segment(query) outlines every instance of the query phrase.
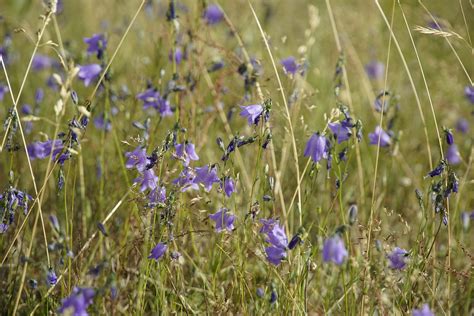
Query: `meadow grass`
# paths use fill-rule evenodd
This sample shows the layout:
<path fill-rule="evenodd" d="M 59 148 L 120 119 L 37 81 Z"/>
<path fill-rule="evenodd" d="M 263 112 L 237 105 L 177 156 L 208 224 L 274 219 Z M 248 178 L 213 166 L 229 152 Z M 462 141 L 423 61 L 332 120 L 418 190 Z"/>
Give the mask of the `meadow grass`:
<path fill-rule="evenodd" d="M 472 30 L 474 8 L 470 0 L 440 1 L 306 1 L 105 0 L 101 1 L 19 1 L 4 2 L 0 10 L 0 114 L 4 125 L 0 137 L 0 256 L 1 314 L 146 315 L 165 314 L 270 315 L 474 315 L 474 261 L 472 167 L 474 155 L 471 123 L 474 103 Z"/>

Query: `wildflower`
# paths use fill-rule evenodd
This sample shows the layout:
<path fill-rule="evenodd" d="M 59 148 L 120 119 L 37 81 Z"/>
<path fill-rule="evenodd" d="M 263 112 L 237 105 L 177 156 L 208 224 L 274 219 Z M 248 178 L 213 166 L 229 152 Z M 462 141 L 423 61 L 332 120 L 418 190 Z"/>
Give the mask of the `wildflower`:
<path fill-rule="evenodd" d="M 186 166 L 180 174 L 178 178 L 173 180 L 173 184 L 177 185 L 181 187 L 181 191 L 184 192 L 191 189 L 196 190 L 200 189 L 199 188 L 198 184 L 194 182 L 195 177 L 194 171 L 193 169 Z"/>
<path fill-rule="evenodd" d="M 281 248 L 273 246 L 270 246 L 265 248 L 266 255 L 269 262 L 276 266 L 280 264 L 282 260 L 286 258 L 287 256 L 286 250 L 283 248 Z"/>
<path fill-rule="evenodd" d="M 58 232 L 60 231 L 60 227 L 59 222 L 56 216 L 54 215 L 50 215 L 49 218 L 50 222 L 54 229 Z"/>
<path fill-rule="evenodd" d="M 292 238 L 288 244 L 288 249 L 292 250 L 293 249 L 298 245 L 303 242 L 301 238 L 301 234 L 302 233 L 298 232 Z"/>
<path fill-rule="evenodd" d="M 286 248 L 288 244 L 288 240 L 285 231 L 283 227 L 277 224 L 275 224 L 270 231 L 267 232 L 267 237 L 268 237 L 266 241 L 270 243 L 275 247 L 284 249 Z"/>
<path fill-rule="evenodd" d="M 311 156 L 312 160 L 316 163 L 320 161 L 322 158 L 326 158 L 328 157 L 329 147 L 328 142 L 325 136 L 320 135 L 319 132 L 318 133 L 314 133 L 308 141 L 304 152 L 304 156 L 306 157 Z"/>
<path fill-rule="evenodd" d="M 220 208 L 216 213 L 209 215 L 209 218 L 214 221 L 216 225 L 215 228 L 216 232 L 220 232 L 225 229 L 226 230 L 230 232 L 234 229 L 234 225 L 233 224 L 235 220 L 235 215 L 228 213 L 228 209 L 224 208 Z"/>
<path fill-rule="evenodd" d="M 62 306 L 58 309 L 58 313 L 62 314 L 67 311 L 71 314 L 75 316 L 88 316 L 87 310 L 88 306 L 92 304 L 95 293 L 94 289 L 90 288 L 86 288 L 74 287 L 73 291 L 70 296 L 62 300 Z"/>
<path fill-rule="evenodd" d="M 39 71 L 44 69 L 49 68 L 55 64 L 55 60 L 47 56 L 39 54 L 36 54 L 33 59 L 32 64 L 32 69 L 36 71 Z"/>
<path fill-rule="evenodd" d="M 277 300 L 278 299 L 278 295 L 276 291 L 274 290 L 276 289 L 272 289 L 272 291 L 270 297 L 270 301 L 269 299 L 270 304 L 274 304 Z"/>
<path fill-rule="evenodd" d="M 4 84 L 0 85 L 0 101 L 2 101 L 6 93 L 9 92 L 9 89 L 7 85 L 2 85 Z"/>
<path fill-rule="evenodd" d="M 219 6 L 212 4 L 214 5 L 209 5 L 206 9 L 204 13 L 204 20 L 205 18 L 207 24 L 209 25 L 213 25 L 219 23 L 223 19 L 224 15 Z"/>
<path fill-rule="evenodd" d="M 414 309 L 412 315 L 415 316 L 434 316 L 434 314 L 430 309 L 428 305 L 429 304 L 424 304 L 422 308 L 420 309 Z"/>
<path fill-rule="evenodd" d="M 144 173 L 134 180 L 134 183 L 140 183 L 140 191 L 143 192 L 148 189 L 153 190 L 157 188 L 158 178 L 155 174 L 153 170 L 153 169 L 149 169 L 142 172 Z"/>
<path fill-rule="evenodd" d="M 80 66 L 78 74 L 79 79 L 83 80 L 86 87 L 90 85 L 90 83 L 98 77 L 102 70 L 102 67 L 98 64 L 90 64 L 88 65 Z"/>
<path fill-rule="evenodd" d="M 206 192 L 210 191 L 214 183 L 218 183 L 221 181 L 220 180 L 217 175 L 217 167 L 215 166 L 211 167 L 207 166 L 202 166 L 204 167 L 199 167 L 195 168 L 196 176 L 193 181 L 193 183 L 197 184 L 199 183 L 203 184 Z"/>
<path fill-rule="evenodd" d="M 297 66 L 295 57 L 291 56 L 281 60 L 280 62 L 284 69 L 287 74 L 289 74 L 293 75 L 297 72 L 298 68 L 298 64 Z"/>
<path fill-rule="evenodd" d="M 146 109 L 152 107 L 157 109 L 157 105 L 160 98 L 160 94 L 156 89 L 152 88 L 150 88 L 143 92 L 139 93 L 136 97 L 138 99 L 143 101 L 144 103 L 143 108 Z"/>
<path fill-rule="evenodd" d="M 105 34 L 95 34 L 88 38 L 84 38 L 84 42 L 88 45 L 87 49 L 87 53 L 90 54 L 97 54 L 97 58 L 101 60 L 103 53 L 107 46 L 107 41 L 104 35 Z"/>
<path fill-rule="evenodd" d="M 252 126 L 253 124 L 257 125 L 261 117 L 264 110 L 262 106 L 263 105 L 255 104 L 257 105 L 244 106 L 240 106 L 241 109 L 240 116 L 247 118 L 249 126 Z"/>
<path fill-rule="evenodd" d="M 181 48 L 182 47 L 176 47 L 174 51 L 174 54 L 172 50 L 170 50 L 168 57 L 169 61 L 172 62 L 173 60 L 173 54 L 174 56 L 174 62 L 178 65 L 180 64 L 184 56 L 183 52 Z"/>
<path fill-rule="evenodd" d="M 150 202 L 150 203 L 155 204 L 160 203 L 164 203 L 166 200 L 166 188 L 163 186 L 159 187 L 154 188 L 156 189 L 151 190 L 149 194 L 148 193 L 148 198 Z"/>
<path fill-rule="evenodd" d="M 49 269 L 48 273 L 47 274 L 47 280 L 49 285 L 52 286 L 56 284 L 58 279 L 54 271 L 55 270 Z"/>
<path fill-rule="evenodd" d="M 467 120 L 463 118 L 460 118 L 457 122 L 456 127 L 457 131 L 462 132 L 460 133 L 466 134 L 469 130 L 469 124 Z"/>
<path fill-rule="evenodd" d="M 344 141 L 348 140 L 352 134 L 351 127 L 352 129 L 352 125 L 349 120 L 344 120 L 340 122 L 329 123 L 328 125 L 331 130 L 333 133 L 339 144 Z"/>
<path fill-rule="evenodd" d="M 146 171 L 145 170 L 148 163 L 148 160 L 145 149 L 140 147 L 137 147 L 134 151 L 125 153 L 126 158 L 128 159 L 125 165 L 127 169 L 130 169 L 135 168 L 140 172 Z"/>
<path fill-rule="evenodd" d="M 456 144 L 453 144 L 449 146 L 446 152 L 446 159 L 451 165 L 455 165 L 460 163 L 461 162 L 461 158 L 459 153 L 458 148 Z"/>
<path fill-rule="evenodd" d="M 43 101 L 44 97 L 44 90 L 41 88 L 37 88 L 35 92 L 35 102 L 36 104 L 40 104 Z"/>
<path fill-rule="evenodd" d="M 95 127 L 102 130 L 109 131 L 112 129 L 112 125 L 110 120 L 108 118 L 106 121 L 105 117 L 105 113 L 101 113 L 101 114 L 95 117 L 94 122 Z"/>
<path fill-rule="evenodd" d="M 435 169 L 431 170 L 428 174 L 427 176 L 434 177 L 440 175 L 444 170 L 446 166 L 445 162 L 443 161 L 441 161 Z"/>
<path fill-rule="evenodd" d="M 374 60 L 365 65 L 365 70 L 369 78 L 373 80 L 378 80 L 382 78 L 384 74 L 385 68 L 384 64 L 378 61 Z"/>
<path fill-rule="evenodd" d="M 258 289 L 257 287 L 256 293 L 257 297 L 262 298 L 264 296 L 264 292 L 263 288 L 259 287 Z"/>
<path fill-rule="evenodd" d="M 175 145 L 176 153 L 176 157 L 184 160 L 184 165 L 188 167 L 190 160 L 196 161 L 199 160 L 199 156 L 196 153 L 194 144 L 187 142 L 184 143 Z"/>
<path fill-rule="evenodd" d="M 466 86 L 464 90 L 466 98 L 472 103 L 470 104 L 474 104 L 474 86 Z"/>
<path fill-rule="evenodd" d="M 150 254 L 148 257 L 148 259 L 155 259 L 157 262 L 165 254 L 168 248 L 168 246 L 164 243 L 160 242 L 152 249 Z"/>
<path fill-rule="evenodd" d="M 379 144 L 379 139 L 380 141 L 380 146 L 383 147 L 387 147 L 391 145 L 391 136 L 386 132 L 379 126 L 377 126 L 374 132 L 369 134 L 370 143 L 371 145 L 375 145 Z"/>
<path fill-rule="evenodd" d="M 337 265 L 341 265 L 344 261 L 348 254 L 343 241 L 338 234 L 333 237 L 331 237 L 325 240 L 323 247 L 323 250 L 322 254 L 324 262 L 329 262 L 331 261 Z"/>
<path fill-rule="evenodd" d="M 224 187 L 224 191 L 227 197 L 230 197 L 235 190 L 235 185 L 234 180 L 230 177 L 225 177 L 223 187 Z"/>
<path fill-rule="evenodd" d="M 260 224 L 261 222 L 262 226 L 259 232 L 262 233 L 266 234 L 270 232 L 275 224 L 278 224 L 278 220 L 277 220 L 270 218 L 268 219 L 260 219 Z"/>
<path fill-rule="evenodd" d="M 401 248 L 397 247 L 386 257 L 388 257 L 390 264 L 390 268 L 399 270 L 403 269 L 406 265 L 406 261 L 405 261 L 408 255 L 408 252 Z"/>
<path fill-rule="evenodd" d="M 451 130 L 445 128 L 444 130 L 447 144 L 449 145 L 453 145 L 454 141 L 454 138 L 452 133 Z"/>
<path fill-rule="evenodd" d="M 63 145 L 62 140 L 57 139 L 55 140 L 50 140 L 43 142 L 35 142 L 27 146 L 28 153 L 31 160 L 38 159 L 44 159 L 48 157 L 52 154 L 53 156 L 57 156 L 63 149 Z"/>

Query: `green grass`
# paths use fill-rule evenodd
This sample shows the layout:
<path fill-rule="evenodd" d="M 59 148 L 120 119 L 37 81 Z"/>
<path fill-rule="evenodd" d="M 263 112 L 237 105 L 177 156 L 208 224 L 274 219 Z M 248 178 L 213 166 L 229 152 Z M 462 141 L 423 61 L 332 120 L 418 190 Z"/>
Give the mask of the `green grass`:
<path fill-rule="evenodd" d="M 473 210 L 473 128 L 466 134 L 454 130 L 460 117 L 472 122 L 472 105 L 464 95 L 464 87 L 472 85 L 472 59 L 473 9 L 468 0 L 418 2 L 378 1 L 219 1 L 226 18 L 217 25 L 207 25 L 202 17 L 206 1 L 182 1 L 186 9 L 177 6 L 178 19 L 167 22 L 168 1 L 66 1 L 64 11 L 55 15 L 37 1 L 19 0 L 2 5 L 0 31 L 2 47 L 8 46 L 8 59 L 0 77 L 0 85 L 12 85 L 0 103 L 0 115 L 6 124 L 0 135 L 0 192 L 12 186 L 33 196 L 27 215 L 17 209 L 14 222 L 0 238 L 0 277 L 2 314 L 54 314 L 76 286 L 95 288 L 96 294 L 88 314 L 219 314 L 402 315 L 427 304 L 436 315 L 469 315 L 474 312 L 473 252 L 473 227 L 463 227 L 460 213 Z M 181 192 L 172 182 L 184 168 L 173 156 L 174 149 L 164 150 L 174 132 L 178 142 L 194 142 L 200 160 L 189 165 L 218 164 L 218 176 L 231 176 L 237 182 L 237 192 L 228 198 L 217 183 L 211 190 Z M 354 137 L 334 147 L 332 167 L 328 172 L 325 159 L 316 165 L 303 155 L 307 140 L 316 130 L 330 136 L 329 123 L 343 119 L 341 104 L 362 124 L 362 141 Z M 167 202 L 149 209 L 146 197 L 133 182 L 139 172 L 125 168 L 126 154 L 141 144 L 145 144 L 149 155 L 155 148 L 161 154 L 153 170 L 167 190 Z M 279 218 L 289 239 L 301 230 L 303 243 L 287 253 L 289 257 L 276 267 L 267 261 L 259 218 Z M 80 145 L 72 146 L 72 157 L 62 167 L 50 157 L 32 160 L 26 153 L 26 144 L 56 138 L 59 133 L 79 132 Z M 95 56 L 87 56 L 83 37 L 105 32 L 108 41 L 102 65 L 109 70 L 87 88 L 77 77 L 75 66 L 99 62 Z M 176 110 L 170 118 L 149 114 L 135 96 L 152 84 L 163 94 L 175 75 L 174 83 L 185 88 L 167 98 Z M 343 265 L 322 262 L 323 241 L 345 226 L 342 236 L 349 255 Z M 448 222 L 445 226 L 432 201 L 434 183 L 447 184 L 451 170 L 459 179 L 459 191 L 441 201 L 446 207 Z M 425 177 L 445 157 L 447 146 L 442 127 L 452 128 L 462 161 L 448 167 L 440 177 Z M 271 102 L 270 120 L 251 128 L 239 114 L 239 105 L 263 104 Z M 236 215 L 234 231 L 217 233 L 208 216 L 224 206 Z M 220 137 L 226 146 L 235 135 L 255 136 L 257 140 L 236 150 L 225 163 L 215 138 Z M 386 129 L 392 117 L 394 134 L 391 147 L 370 146 L 368 135 L 380 124 Z M 373 109 L 376 95 L 384 89 L 391 91 L 398 101 L 385 116 Z M 397 246 L 409 251 L 408 264 L 403 270 L 390 269 L 387 255 Z M 308 64 L 303 75 L 287 76 L 279 62 L 290 55 Z M 55 59 L 59 66 L 40 71 L 31 69 L 30 60 L 35 52 Z M 384 76 L 372 81 L 363 68 L 374 59 L 386 64 Z M 22 104 L 35 104 L 35 89 L 43 88 L 46 96 L 32 116 L 21 112 Z M 253 65 L 258 74 L 247 92 L 238 66 L 246 65 L 248 72 Z M 166 241 L 169 250 L 158 262 L 147 258 L 155 244 Z M 110 131 L 95 128 L 93 120 L 105 111 L 113 126 Z M 91 114 L 87 130 L 69 129 L 69 121 Z M 179 47 L 188 52 L 180 65 L 168 59 L 169 52 Z M 61 75 L 58 91 L 52 90 L 44 83 L 53 72 Z M 439 19 L 445 33 L 423 29 L 431 21 L 430 14 Z M 46 273 L 51 266 L 60 279 L 54 286 L 47 286 Z M 347 212 L 352 204 L 358 205 L 358 218 L 351 226 Z M 132 122 L 143 123 L 150 116 L 148 139 Z M 58 217 L 61 229 L 57 232 L 48 220 L 50 214 Z M 220 60 L 226 65 L 216 72 L 208 71 L 211 63 Z M 261 147 L 270 130 L 273 138 L 266 150 Z M 16 106 L 22 129 L 9 111 Z M 347 160 L 341 162 L 336 154 L 347 148 Z M 63 190 L 58 192 L 57 181 L 62 174 L 65 182 Z M 79 105 L 72 103 L 71 91 L 78 92 Z M 99 222 L 105 226 L 107 237 L 96 228 Z M 90 269 L 100 265 L 98 276 L 91 275 Z M 178 260 L 170 258 L 174 250 L 182 254 Z M 53 243 L 61 245 L 60 250 L 46 247 Z M 264 298 L 257 296 L 257 288 L 263 288 Z M 16 151 L 7 150 L 10 143 L 19 147 Z M 111 298 L 111 289 L 117 289 L 117 298 Z M 38 282 L 37 288 L 30 287 L 30 279 Z M 279 298 L 270 304 L 272 291 Z M 27 133 L 28 121 L 32 121 L 33 129 Z M 418 200 L 415 190 L 423 194 Z"/>

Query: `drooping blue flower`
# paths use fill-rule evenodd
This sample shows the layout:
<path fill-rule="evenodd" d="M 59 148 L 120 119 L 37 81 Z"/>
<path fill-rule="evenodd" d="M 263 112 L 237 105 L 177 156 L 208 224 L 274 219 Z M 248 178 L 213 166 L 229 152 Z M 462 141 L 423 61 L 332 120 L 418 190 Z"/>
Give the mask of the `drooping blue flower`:
<path fill-rule="evenodd" d="M 460 163 L 461 161 L 461 157 L 459 153 L 458 148 L 456 144 L 452 144 L 447 148 L 446 155 L 446 159 L 451 165 L 455 165 Z"/>
<path fill-rule="evenodd" d="M 220 232 L 224 230 L 230 231 L 231 233 L 234 228 L 235 215 L 232 214 L 228 212 L 228 209 L 224 208 L 220 208 L 216 213 L 209 215 L 209 218 L 215 222 L 215 228 L 216 232 Z"/>
<path fill-rule="evenodd" d="M 412 315 L 415 316 L 434 316 L 434 314 L 430 309 L 428 304 L 424 304 L 421 309 L 413 309 Z"/>
<path fill-rule="evenodd" d="M 168 248 L 168 246 L 164 243 L 160 242 L 152 249 L 150 254 L 148 257 L 148 259 L 153 259 L 157 261 L 161 259 L 166 252 Z"/>
<path fill-rule="evenodd" d="M 267 219 L 260 219 L 260 224 L 261 222 L 262 226 L 259 232 L 265 234 L 269 233 L 272 229 L 275 224 L 278 224 L 278 220 L 272 219 L 274 218 L 271 218 Z"/>
<path fill-rule="evenodd" d="M 312 135 L 308 141 L 304 153 L 304 157 L 312 157 L 313 162 L 318 163 L 322 158 L 328 159 L 329 146 L 328 141 L 325 136 L 321 135 L 317 132 Z"/>
<path fill-rule="evenodd" d="M 54 270 L 50 269 L 49 269 L 47 273 L 47 280 L 49 285 L 52 286 L 56 284 L 58 279 Z"/>
<path fill-rule="evenodd" d="M 60 231 L 60 227 L 58 219 L 55 215 L 51 215 L 50 214 L 49 219 L 54 229 L 58 232 Z"/>
<path fill-rule="evenodd" d="M 224 183 L 223 185 L 224 191 L 227 197 L 230 197 L 235 190 L 235 185 L 234 180 L 230 177 L 225 177 L 224 179 Z"/>
<path fill-rule="evenodd" d="M 102 70 L 102 67 L 98 64 L 91 64 L 87 65 L 79 66 L 79 70 L 78 75 L 79 79 L 84 81 L 84 84 L 86 87 L 90 85 L 91 82 L 97 79 Z"/>
<path fill-rule="evenodd" d="M 97 58 L 101 59 L 104 52 L 107 46 L 107 41 L 104 35 L 105 34 L 95 34 L 88 38 L 84 38 L 84 42 L 88 45 L 87 49 L 87 53 L 90 54 L 97 54 Z"/>
<path fill-rule="evenodd" d="M 214 4 L 207 6 L 207 7 L 204 12 L 204 20 L 205 18 L 207 24 L 209 25 L 213 25 L 218 23 L 221 22 L 224 17 L 224 15 L 219 6 L 218 6 Z"/>
<path fill-rule="evenodd" d="M 294 75 L 297 71 L 299 67 L 298 68 L 295 57 L 291 56 L 288 57 L 283 59 L 280 62 L 284 69 L 287 74 L 289 74 Z"/>
<path fill-rule="evenodd" d="M 90 288 L 86 288 L 74 287 L 73 291 L 70 296 L 62 300 L 62 306 L 58 309 L 58 313 L 62 314 L 68 311 L 68 315 L 79 316 L 88 316 L 87 310 L 88 306 L 92 304 L 95 293 L 94 289 Z"/>
<path fill-rule="evenodd" d="M 406 265 L 406 261 L 405 261 L 408 256 L 408 252 L 401 248 L 397 247 L 387 256 L 388 260 L 389 258 L 390 268 L 399 270 L 403 269 Z"/>
<path fill-rule="evenodd" d="M 189 167 L 186 166 L 182 171 L 179 176 L 179 177 L 173 180 L 173 184 L 177 185 L 181 188 L 181 192 L 184 192 L 192 189 L 193 190 L 199 190 L 199 188 L 198 184 L 194 182 L 194 180 L 196 176 L 193 169 Z"/>
<path fill-rule="evenodd" d="M 456 126 L 457 131 L 462 132 L 460 133 L 466 134 L 469 130 L 469 123 L 466 119 L 462 118 L 461 118 L 457 121 Z"/>
<path fill-rule="evenodd" d="M 193 181 L 196 185 L 197 184 L 201 183 L 204 187 L 206 192 L 210 191 L 214 183 L 219 183 L 220 181 L 219 177 L 217 175 L 217 167 L 215 166 L 210 167 L 208 166 L 205 166 L 201 167 L 197 167 L 195 168 L 196 176 Z"/>
<path fill-rule="evenodd" d="M 451 130 L 448 129 L 444 129 L 446 140 L 446 141 L 448 145 L 452 145 L 454 142 L 454 137 Z"/>
<path fill-rule="evenodd" d="M 148 198 L 151 204 L 164 203 L 166 200 L 166 188 L 163 186 L 158 186 L 158 187 L 150 191 L 149 195 L 148 193 Z"/>
<path fill-rule="evenodd" d="M 173 49 L 172 51 L 171 49 L 168 55 L 168 58 L 171 63 L 173 60 L 173 56 L 174 54 L 174 60 L 177 65 L 179 65 L 184 57 L 183 51 L 181 47 L 176 47 L 174 52 L 173 54 Z"/>
<path fill-rule="evenodd" d="M 334 236 L 326 239 L 323 246 L 322 256 L 324 262 L 332 262 L 338 265 L 342 265 L 345 259 L 349 255 L 345 247 L 344 243 L 342 239 L 338 234 Z"/>
<path fill-rule="evenodd" d="M 258 104 L 254 105 L 244 106 L 240 106 L 241 109 L 240 116 L 245 117 L 248 121 L 248 125 L 251 126 L 254 124 L 257 125 L 262 115 L 264 109 L 263 109 L 262 105 Z"/>
<path fill-rule="evenodd" d="M 184 166 L 188 166 L 191 160 L 195 161 L 199 160 L 199 156 L 197 154 L 195 150 L 195 146 L 194 144 L 189 142 L 184 142 L 186 143 L 177 144 L 175 145 L 176 153 L 176 158 L 184 160 Z"/>
<path fill-rule="evenodd" d="M 373 133 L 369 133 L 369 138 L 371 146 L 372 145 L 377 145 L 379 142 L 379 137 L 380 139 L 380 146 L 383 147 L 387 147 L 391 145 L 391 136 L 386 132 L 379 126 L 378 125 Z"/>
<path fill-rule="evenodd" d="M 286 248 L 288 244 L 288 239 L 286 235 L 286 233 L 283 227 L 278 224 L 274 224 L 276 225 L 273 225 L 272 229 L 267 232 L 267 239 L 266 241 L 270 243 L 274 246 L 279 248 L 286 249 Z"/>
<path fill-rule="evenodd" d="M 158 176 L 156 176 L 153 170 L 154 169 L 149 169 L 142 172 L 144 173 L 134 180 L 134 183 L 140 183 L 140 191 L 143 192 L 148 189 L 153 190 L 157 188 L 158 184 Z"/>
<path fill-rule="evenodd" d="M 352 129 L 352 125 L 348 120 L 344 120 L 340 122 L 329 123 L 328 125 L 331 130 L 336 138 L 339 144 L 344 141 L 348 140 L 352 134 L 351 127 Z"/>
<path fill-rule="evenodd" d="M 146 167 L 149 162 L 149 160 L 147 157 L 146 151 L 145 149 L 141 147 L 137 147 L 134 151 L 125 153 L 125 157 L 128 159 L 125 165 L 127 169 L 130 169 L 135 168 L 140 172 L 146 171 Z"/>
<path fill-rule="evenodd" d="M 163 98 L 157 90 L 153 88 L 150 88 L 140 93 L 136 97 L 140 100 L 144 102 L 143 108 L 145 109 L 153 108 L 159 112 L 162 117 L 172 116 L 173 114 L 169 101 Z"/>
<path fill-rule="evenodd" d="M 35 55 L 32 62 L 32 69 L 36 71 L 38 71 L 52 67 L 55 63 L 55 60 L 50 57 L 43 55 L 39 54 L 35 54 Z"/>
<path fill-rule="evenodd" d="M 283 248 L 281 248 L 273 246 L 270 246 L 265 248 L 266 255 L 269 262 L 276 266 L 280 264 L 282 260 L 286 258 L 287 256 L 286 250 Z"/>
<path fill-rule="evenodd" d="M 385 65 L 381 62 L 377 61 L 374 60 L 365 65 L 365 70 L 369 78 L 373 80 L 379 80 L 383 78 L 385 69 Z"/>
<path fill-rule="evenodd" d="M 63 149 L 63 142 L 59 138 L 55 140 L 48 140 L 44 142 L 35 142 L 27 146 L 28 153 L 31 160 L 38 159 L 43 159 L 47 158 L 52 154 L 55 158 Z"/>
<path fill-rule="evenodd" d="M 474 86 L 466 86 L 464 90 L 465 95 L 468 100 L 469 100 L 471 104 L 474 104 Z"/>
<path fill-rule="evenodd" d="M 35 102 L 37 105 L 41 103 L 43 101 L 44 97 L 44 90 L 41 88 L 37 88 L 35 92 Z"/>
<path fill-rule="evenodd" d="M 105 119 L 105 113 L 102 113 L 100 114 L 94 118 L 94 124 L 96 128 L 102 130 L 109 131 L 112 129 L 112 125 L 110 119 Z"/>

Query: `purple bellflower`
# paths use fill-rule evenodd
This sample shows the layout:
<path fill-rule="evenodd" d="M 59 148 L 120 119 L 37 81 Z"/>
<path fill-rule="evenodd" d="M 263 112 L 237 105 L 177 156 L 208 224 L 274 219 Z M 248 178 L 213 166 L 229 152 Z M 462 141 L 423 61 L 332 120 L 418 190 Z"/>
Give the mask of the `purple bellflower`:
<path fill-rule="evenodd" d="M 325 262 L 332 262 L 338 265 L 342 265 L 345 259 L 349 255 L 346 249 L 343 241 L 339 235 L 334 236 L 329 238 L 325 240 L 322 253 L 324 263 Z"/>
<path fill-rule="evenodd" d="M 179 159 L 185 160 L 184 161 L 184 166 L 188 166 L 191 160 L 195 161 L 199 160 L 199 156 L 196 153 L 194 144 L 187 142 L 186 143 L 176 144 L 175 146 L 176 152 L 175 156 Z"/>
<path fill-rule="evenodd" d="M 468 100 L 469 100 L 471 104 L 474 104 L 474 86 L 466 86 L 464 90 L 465 95 Z"/>
<path fill-rule="evenodd" d="M 267 236 L 266 242 L 270 243 L 270 246 L 265 248 L 266 255 L 269 262 L 276 266 L 280 264 L 282 260 L 287 257 L 287 253 L 288 239 L 285 232 L 284 228 L 278 224 L 278 221 L 271 219 L 265 220 L 263 219 L 259 221 L 263 224 L 260 232 L 266 234 Z"/>
<path fill-rule="evenodd" d="M 193 181 L 196 184 L 201 183 L 204 187 L 206 192 L 210 191 L 214 183 L 218 183 L 221 181 L 220 180 L 217 175 L 217 167 L 215 166 L 211 167 L 207 166 L 202 166 L 204 167 L 197 167 L 195 168 L 196 176 Z"/>
<path fill-rule="evenodd" d="M 135 168 L 140 172 L 144 172 L 149 162 L 145 149 L 140 147 L 137 147 L 134 151 L 125 153 L 126 158 L 128 159 L 125 165 L 127 169 L 130 169 Z"/>
<path fill-rule="evenodd" d="M 173 180 L 173 184 L 177 185 L 181 188 L 181 192 L 184 192 L 192 189 L 193 190 L 199 190 L 199 188 L 198 184 L 194 182 L 194 180 L 196 176 L 193 169 L 189 167 L 186 166 L 180 174 L 179 177 Z"/>
<path fill-rule="evenodd" d="M 230 177 L 225 177 L 223 183 L 223 188 L 225 193 L 227 197 L 230 197 L 235 190 L 235 185 L 234 180 Z"/>
<path fill-rule="evenodd" d="M 158 176 L 156 176 L 153 170 L 154 169 L 149 169 L 142 172 L 144 173 L 134 180 L 134 183 L 140 183 L 140 191 L 143 192 L 147 190 L 148 189 L 153 190 L 157 188 L 158 184 Z"/>
<path fill-rule="evenodd" d="M 412 315 L 415 316 L 434 316 L 434 314 L 430 309 L 428 305 L 429 304 L 424 304 L 421 309 L 413 309 Z"/>
<path fill-rule="evenodd" d="M 90 54 L 97 54 L 97 58 L 101 59 L 104 51 L 106 49 L 107 45 L 107 41 L 104 35 L 105 34 L 95 34 L 88 38 L 84 38 L 84 42 L 88 45 L 87 49 L 87 53 Z"/>
<path fill-rule="evenodd" d="M 54 270 L 50 269 L 49 270 L 47 273 L 47 280 L 49 285 L 52 286 L 56 284 L 58 279 Z"/>
<path fill-rule="evenodd" d="M 88 65 L 80 66 L 78 74 L 79 79 L 83 80 L 86 87 L 90 85 L 91 82 L 98 78 L 98 77 L 102 70 L 102 67 L 98 64 L 90 64 Z"/>
<path fill-rule="evenodd" d="M 218 5 L 213 4 L 209 5 L 205 10 L 203 18 L 207 21 L 205 22 L 209 25 L 213 25 L 218 23 L 221 22 L 224 17 L 224 15 Z"/>
<path fill-rule="evenodd" d="M 2 101 L 5 95 L 5 94 L 9 92 L 9 89 L 7 85 L 0 84 L 0 101 Z"/>
<path fill-rule="evenodd" d="M 369 78 L 373 80 L 381 80 L 384 74 L 385 68 L 384 64 L 378 61 L 372 61 L 365 65 L 365 70 Z"/>
<path fill-rule="evenodd" d="M 460 163 L 461 161 L 461 157 L 459 153 L 458 148 L 456 144 L 453 144 L 449 146 L 446 152 L 446 160 L 452 165 L 456 165 Z"/>
<path fill-rule="evenodd" d="M 36 71 L 38 71 L 52 67 L 55 63 L 55 60 L 50 57 L 43 55 L 39 54 L 35 54 L 35 55 L 32 62 L 32 69 Z"/>
<path fill-rule="evenodd" d="M 464 134 L 466 134 L 469 130 L 469 123 L 466 119 L 462 118 L 461 118 L 457 121 L 456 126 L 456 130 Z"/>
<path fill-rule="evenodd" d="M 304 152 L 304 156 L 306 157 L 310 156 L 315 163 L 319 162 L 322 158 L 328 159 L 329 146 L 328 141 L 325 136 L 323 136 L 318 133 L 314 133 L 307 142 L 306 147 Z"/>
<path fill-rule="evenodd" d="M 88 316 L 87 310 L 88 306 L 93 303 L 93 299 L 95 295 L 94 289 L 90 288 L 84 288 L 74 287 L 73 291 L 70 296 L 62 300 L 62 306 L 58 309 L 58 313 L 62 314 L 69 311 L 68 315 L 79 316 Z"/>
<path fill-rule="evenodd" d="M 245 117 L 248 121 L 248 125 L 251 126 L 254 124 L 256 125 L 258 124 L 264 110 L 262 106 L 263 105 L 255 104 L 257 105 L 241 106 L 240 105 L 241 110 L 240 115 L 241 117 Z"/>
<path fill-rule="evenodd" d="M 402 248 L 396 247 L 387 257 L 389 260 L 391 270 L 392 269 L 400 270 L 404 268 L 406 265 L 406 261 L 405 261 L 408 255 L 408 252 Z"/>
<path fill-rule="evenodd" d="M 231 233 L 234 228 L 235 215 L 228 213 L 228 209 L 224 208 L 220 208 L 216 213 L 209 215 L 209 218 L 215 222 L 215 229 L 218 233 L 224 230 L 230 231 Z"/>
<path fill-rule="evenodd" d="M 149 202 L 152 204 L 164 203 L 166 200 L 166 188 L 163 186 L 159 186 L 152 190 L 151 190 L 149 194 L 148 195 Z"/>
<path fill-rule="evenodd" d="M 148 259 L 153 259 L 157 261 L 161 259 L 159 258 L 162 258 L 166 252 L 168 248 L 168 246 L 164 243 L 160 242 L 152 249 L 150 254 L 148 257 Z"/>
<path fill-rule="evenodd" d="M 340 122 L 329 123 L 328 125 L 331 130 L 336 138 L 339 144 L 344 141 L 348 140 L 352 134 L 352 133 L 351 129 L 352 125 L 348 120 L 344 120 Z"/>
<path fill-rule="evenodd" d="M 27 146 L 28 153 L 31 160 L 38 159 L 44 159 L 48 157 L 52 154 L 54 156 L 58 155 L 62 151 L 63 147 L 62 140 L 57 139 L 54 141 L 50 140 L 43 142 L 35 142 Z"/>
<path fill-rule="evenodd" d="M 291 56 L 281 60 L 280 62 L 284 69 L 287 74 L 295 75 L 295 74 L 298 70 L 298 65 L 297 65 L 295 57 Z"/>
<path fill-rule="evenodd" d="M 391 139 L 390 135 L 386 132 L 379 126 L 378 125 L 373 133 L 369 133 L 369 138 L 371 146 L 372 145 L 377 145 L 379 142 L 379 137 L 380 139 L 380 146 L 383 147 L 387 147 L 391 145 Z"/>

